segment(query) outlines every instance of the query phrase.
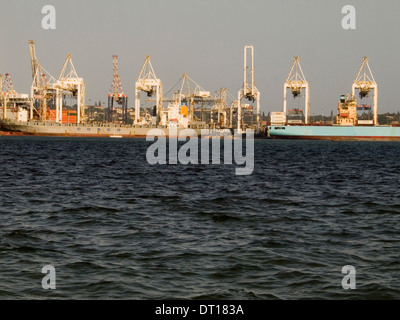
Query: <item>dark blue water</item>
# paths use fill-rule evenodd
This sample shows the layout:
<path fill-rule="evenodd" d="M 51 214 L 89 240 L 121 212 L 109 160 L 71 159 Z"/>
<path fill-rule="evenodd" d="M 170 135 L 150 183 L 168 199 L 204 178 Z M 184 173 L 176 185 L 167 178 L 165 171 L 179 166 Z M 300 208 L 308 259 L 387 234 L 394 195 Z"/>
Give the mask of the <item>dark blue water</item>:
<path fill-rule="evenodd" d="M 255 143 L 255 168 L 252 176 L 235 176 L 234 165 L 149 166 L 146 161 L 146 151 L 150 143 L 133 139 L 111 139 L 0 137 L 0 299 L 43 299 L 48 298 L 73 299 L 400 299 L 400 193 L 399 189 L 400 165 L 400 143 L 381 142 L 274 141 L 258 139 Z M 56 268 L 56 291 L 42 290 L 42 267 L 49 264 Z M 341 283 L 344 275 L 340 272 L 345 264 L 356 267 L 356 290 L 343 290 Z"/>

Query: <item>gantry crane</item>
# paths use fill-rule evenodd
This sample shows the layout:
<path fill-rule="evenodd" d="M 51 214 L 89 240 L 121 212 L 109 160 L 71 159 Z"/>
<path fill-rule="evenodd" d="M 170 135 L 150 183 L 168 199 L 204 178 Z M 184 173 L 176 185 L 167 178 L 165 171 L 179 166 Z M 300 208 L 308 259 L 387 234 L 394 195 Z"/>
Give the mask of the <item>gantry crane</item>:
<path fill-rule="evenodd" d="M 78 77 L 74 66 L 72 62 L 72 55 L 68 54 L 65 61 L 55 85 L 56 93 L 56 122 L 62 122 L 63 96 L 69 94 L 77 98 L 77 123 L 84 122 L 85 93 L 85 84 L 83 78 Z"/>
<path fill-rule="evenodd" d="M 209 104 L 214 102 L 211 96 L 210 91 L 207 91 L 204 89 L 197 83 L 186 74 L 184 74 L 182 80 L 181 88 L 179 92 L 180 101 L 184 100 L 188 103 L 189 111 L 188 109 L 190 121 L 194 121 L 195 115 L 195 109 L 194 104 L 201 104 L 201 121 L 204 121 L 205 104 Z"/>
<path fill-rule="evenodd" d="M 378 87 L 368 63 L 369 60 L 368 57 L 364 57 L 360 68 L 353 82 L 352 87 L 352 96 L 355 97 L 355 93 L 356 89 L 359 91 L 359 95 L 362 100 L 364 98 L 368 96 L 373 89 L 373 124 L 376 125 L 378 124 Z"/>
<path fill-rule="evenodd" d="M 146 92 L 148 97 L 152 97 L 155 92 L 156 96 L 156 103 L 155 107 L 156 125 L 159 125 L 161 115 L 163 110 L 162 104 L 163 98 L 162 88 L 162 84 L 161 80 L 157 78 L 151 63 L 151 56 L 146 56 L 144 63 L 138 76 L 137 80 L 135 84 L 135 118 L 134 123 L 137 124 L 143 123 L 143 122 L 140 116 L 140 91 Z"/>
<path fill-rule="evenodd" d="M 287 113 L 287 89 L 290 89 L 291 93 L 292 93 L 294 98 L 300 96 L 303 89 L 305 90 L 305 124 L 308 124 L 309 120 L 310 104 L 310 86 L 306 80 L 300 64 L 300 58 L 296 56 L 294 60 L 287 78 L 284 84 L 283 112 L 286 117 Z"/>
<path fill-rule="evenodd" d="M 248 45 L 244 47 L 244 77 L 243 88 L 238 92 L 237 113 L 237 118 L 238 122 L 237 127 L 238 132 L 241 132 L 242 128 L 242 109 L 241 102 L 242 98 L 245 98 L 252 102 L 256 102 L 257 106 L 257 112 L 256 116 L 257 120 L 257 128 L 260 128 L 261 123 L 260 104 L 260 93 L 255 85 L 255 78 L 254 55 L 254 49 L 252 45 Z M 247 53 L 250 49 L 251 61 L 250 65 L 248 64 Z"/>
<path fill-rule="evenodd" d="M 227 123 L 227 112 L 228 108 L 227 101 L 227 89 L 225 88 L 221 88 L 219 92 L 216 92 L 214 99 L 215 99 L 215 103 L 211 111 L 213 113 L 215 110 L 217 114 L 217 121 L 218 125 L 225 127 L 226 127 Z M 213 121 L 213 117 L 211 114 L 211 121 Z"/>
<path fill-rule="evenodd" d="M 46 120 L 47 116 L 47 111 L 48 101 L 52 99 L 56 98 L 56 92 L 55 85 L 56 81 L 54 77 L 52 76 L 41 66 L 36 57 L 35 44 L 33 40 L 29 41 L 31 63 L 32 75 L 31 95 L 30 106 L 30 114 L 29 118 L 32 120 L 34 117 L 34 110 L 37 114 L 42 120 Z"/>
<path fill-rule="evenodd" d="M 123 124 L 127 124 L 128 114 L 127 106 L 128 102 L 128 96 L 124 94 L 121 81 L 119 77 L 118 70 L 118 56 L 113 54 L 113 80 L 111 88 L 108 97 L 108 121 L 113 123 L 113 106 L 114 102 L 115 102 L 122 106 L 122 120 Z"/>
<path fill-rule="evenodd" d="M 227 120 L 227 112 L 228 108 L 226 100 L 227 96 L 227 88 L 222 88 L 216 92 L 214 96 L 211 96 L 210 91 L 208 91 L 203 88 L 186 74 L 184 74 L 182 78 L 182 82 L 179 92 L 178 90 L 179 102 L 180 104 L 183 100 L 188 104 L 190 121 L 194 121 L 196 117 L 194 113 L 195 111 L 195 105 L 197 104 L 201 106 L 200 113 L 201 113 L 200 120 L 204 123 L 206 119 L 205 114 L 206 112 L 210 112 L 210 119 L 212 124 L 213 118 L 212 114 L 215 112 L 217 113 L 217 122 L 223 126 L 226 126 Z"/>
<path fill-rule="evenodd" d="M 9 103 L 14 106 L 14 109 L 22 105 L 27 105 L 29 102 L 29 98 L 27 94 L 23 94 L 17 93 L 14 88 L 10 73 L 6 73 L 3 78 L 0 74 L 0 100 L 2 100 L 3 112 L 3 119 L 7 119 L 7 106 Z"/>
<path fill-rule="evenodd" d="M 7 72 L 1 82 L 1 89 L 3 101 L 3 119 L 5 120 L 7 117 L 7 107 L 8 101 L 10 98 L 10 96 L 15 96 L 16 92 L 13 86 L 13 85 L 10 74 L 8 73 Z"/>
<path fill-rule="evenodd" d="M 56 107 L 55 121 L 58 123 L 62 123 L 63 105 L 63 95 L 71 95 L 77 97 L 77 123 L 81 123 L 84 119 L 85 91 L 85 85 L 83 78 L 79 78 L 72 62 L 72 55 L 68 54 L 57 80 L 46 71 L 41 65 L 36 58 L 35 45 L 34 41 L 30 40 L 29 42 L 31 63 L 32 75 L 33 80 L 31 88 L 31 96 L 30 119 L 34 119 L 34 109 L 37 112 L 42 120 L 46 120 L 47 116 L 47 106 L 49 100 L 54 99 Z"/>
<path fill-rule="evenodd" d="M 180 82 L 179 89 L 174 91 L 173 98 L 163 98 L 161 102 L 166 102 L 170 103 L 164 114 L 168 113 L 169 115 L 165 117 L 162 117 L 162 124 L 166 126 L 171 114 L 175 116 L 179 109 L 182 114 L 185 114 L 185 124 L 188 125 L 200 120 L 202 122 L 195 125 L 205 126 L 205 122 L 206 118 L 205 113 L 208 112 L 212 113 L 214 111 L 218 111 L 218 119 L 225 111 L 222 106 L 226 104 L 226 94 L 224 99 L 223 92 L 224 88 L 222 88 L 220 93 L 216 93 L 216 96 L 211 96 L 211 93 L 203 88 L 186 74 L 183 75 L 171 88 L 166 91 L 166 94 L 170 93 Z M 195 111 L 200 112 L 200 119 L 196 118 Z M 195 104 L 200 105 L 200 109 L 195 110 Z M 148 99 L 145 101 L 156 101 L 153 99 Z"/>
<path fill-rule="evenodd" d="M 230 106 L 229 107 L 230 114 L 229 121 L 229 127 L 231 128 L 233 127 L 234 119 L 234 111 L 236 110 L 237 113 L 238 106 L 238 102 L 234 96 L 228 91 L 227 92 L 227 96 L 230 98 L 231 102 Z"/>

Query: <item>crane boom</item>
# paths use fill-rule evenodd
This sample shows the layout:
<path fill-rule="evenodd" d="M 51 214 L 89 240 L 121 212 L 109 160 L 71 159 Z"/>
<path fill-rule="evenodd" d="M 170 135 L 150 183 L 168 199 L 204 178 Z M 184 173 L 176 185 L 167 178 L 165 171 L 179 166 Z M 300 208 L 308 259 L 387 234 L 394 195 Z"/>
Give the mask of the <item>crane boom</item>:
<path fill-rule="evenodd" d="M 363 57 L 363 59 L 362 63 L 354 80 L 354 82 L 365 81 L 375 82 L 373 75 L 368 63 L 369 59 L 368 57 Z M 369 71 L 369 75 L 368 76 L 367 70 Z"/>
<path fill-rule="evenodd" d="M 35 43 L 33 40 L 29 40 L 28 43 L 29 43 L 30 51 L 31 66 L 32 74 L 32 78 L 35 82 L 35 78 L 37 66 L 37 61 L 35 49 Z"/>
<path fill-rule="evenodd" d="M 70 79 L 79 78 L 77 74 L 74 66 L 72 62 L 72 55 L 68 53 L 64 63 L 58 78 L 58 81 L 62 81 L 64 79 Z M 68 66 L 70 67 L 69 71 L 67 74 L 67 70 Z"/>

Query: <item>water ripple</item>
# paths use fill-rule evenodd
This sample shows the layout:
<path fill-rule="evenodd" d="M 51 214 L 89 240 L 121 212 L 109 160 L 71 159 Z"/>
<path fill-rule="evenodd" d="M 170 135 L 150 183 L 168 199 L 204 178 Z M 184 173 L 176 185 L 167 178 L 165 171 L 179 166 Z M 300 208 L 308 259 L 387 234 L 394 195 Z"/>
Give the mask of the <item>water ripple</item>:
<path fill-rule="evenodd" d="M 225 165 L 217 166 L 193 165 L 149 166 L 144 158 L 149 143 L 139 139 L 123 139 L 116 144 L 108 139 L 56 139 L 28 137 L 0 137 L 0 196 L 2 223 L 0 229 L 0 298 L 9 299 L 318 299 L 399 299 L 400 291 L 398 253 L 400 249 L 400 192 L 398 188 L 400 145 L 395 143 L 296 141 L 255 141 L 255 168 L 252 176 L 234 176 L 234 166 Z M 57 290 L 49 293 L 41 289 L 42 267 L 48 264 L 55 265 L 57 272 Z M 357 289 L 349 291 L 341 289 L 343 265 L 354 265 L 357 271 Z"/>

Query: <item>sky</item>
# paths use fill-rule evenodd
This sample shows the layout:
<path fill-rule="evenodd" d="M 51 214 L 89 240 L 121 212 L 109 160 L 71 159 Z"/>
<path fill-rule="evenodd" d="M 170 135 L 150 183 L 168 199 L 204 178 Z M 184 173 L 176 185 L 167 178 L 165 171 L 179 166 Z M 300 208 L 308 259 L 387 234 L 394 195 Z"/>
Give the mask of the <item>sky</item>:
<path fill-rule="evenodd" d="M 368 56 L 371 69 L 379 88 L 379 113 L 400 111 L 397 93 L 400 50 L 400 0 L 375 1 L 371 0 L 211 0 L 148 0 L 144 1 L 126 0 L 66 0 L 2 0 L 0 15 L 1 42 L 0 47 L 0 74 L 10 73 L 16 90 L 21 93 L 29 93 L 32 79 L 30 65 L 28 40 L 35 40 L 37 57 L 42 66 L 54 76 L 58 76 L 67 54 L 71 54 L 78 75 L 84 79 L 86 84 L 86 105 L 99 101 L 105 102 L 112 83 L 112 55 L 119 55 L 119 73 L 125 93 L 130 97 L 129 106 L 134 106 L 134 85 L 146 55 L 150 55 L 155 72 L 167 91 L 185 72 L 202 87 L 212 93 L 224 86 L 234 97 L 243 84 L 243 46 L 254 45 L 256 86 L 261 93 L 261 112 L 282 111 L 283 99 L 283 85 L 295 56 L 299 56 L 302 68 L 311 89 L 311 114 L 329 114 L 336 109 L 339 96 L 351 92 L 351 86 L 364 56 Z M 46 30 L 42 28 L 42 8 L 46 5 L 53 5 L 56 10 L 56 30 Z M 356 10 L 356 30 L 346 30 L 342 28 L 342 8 L 346 5 L 353 5 Z M 305 102 L 290 98 L 288 107 L 301 107 Z"/>

